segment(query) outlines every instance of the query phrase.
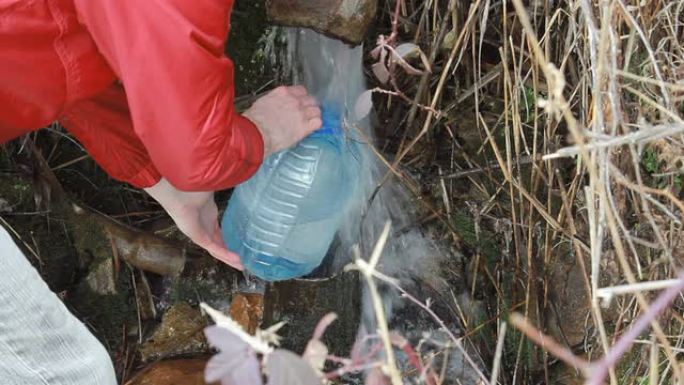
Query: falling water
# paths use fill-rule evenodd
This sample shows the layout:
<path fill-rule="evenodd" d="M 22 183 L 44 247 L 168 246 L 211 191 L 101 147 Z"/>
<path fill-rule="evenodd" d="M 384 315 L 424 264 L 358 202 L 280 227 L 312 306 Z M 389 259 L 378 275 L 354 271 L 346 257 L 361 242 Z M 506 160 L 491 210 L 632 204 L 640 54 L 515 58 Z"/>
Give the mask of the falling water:
<path fill-rule="evenodd" d="M 348 217 L 340 231 L 335 261 L 336 265 L 346 264 L 354 246 L 359 245 L 365 257 L 370 253 L 387 221 L 391 221 L 393 229 L 406 229 L 391 238 L 384 251 L 381 266 L 383 272 L 399 279 L 413 277 L 425 271 L 436 271 L 443 254 L 438 253 L 436 244 L 425 236 L 414 226 L 416 213 L 411 210 L 416 206 L 408 192 L 398 180 L 391 179 L 378 189 L 378 185 L 388 170 L 371 148 L 375 138 L 369 116 L 358 119 L 355 113 L 355 105 L 359 97 L 367 88 L 362 66 L 363 46 L 353 48 L 337 40 L 328 38 L 313 31 L 301 29 L 289 29 L 288 34 L 290 57 L 294 58 L 293 74 L 295 83 L 304 84 L 315 97 L 344 107 L 345 112 L 344 125 L 348 140 L 360 143 L 363 169 L 355 199 L 356 205 L 349 210 Z"/>
<path fill-rule="evenodd" d="M 444 261 L 450 254 L 416 225 L 419 205 L 399 180 L 390 178 L 381 186 L 388 169 L 372 148 L 375 138 L 370 117 L 357 118 L 355 111 L 356 100 L 367 88 L 363 70 L 363 46 L 351 47 L 337 40 L 330 39 L 309 29 L 285 29 L 286 37 L 285 66 L 295 84 L 303 84 L 318 99 L 344 107 L 344 125 L 348 140 L 357 142 L 362 150 L 359 155 L 363 164 L 361 182 L 356 192 L 355 205 L 348 211 L 346 220 L 339 233 L 332 257 L 333 270 L 339 270 L 349 262 L 355 246 L 359 246 L 363 257 L 367 258 L 375 245 L 387 221 L 391 221 L 393 231 L 385 247 L 378 270 L 391 277 L 398 279 L 402 287 L 410 291 L 417 283 L 430 285 L 437 293 L 449 293 L 449 285 L 441 272 Z M 386 313 L 390 316 L 399 311 L 402 306 L 407 306 L 396 291 L 387 287 L 382 287 L 383 299 Z M 467 370 L 457 354 L 452 353 L 450 365 L 462 384 L 474 383 L 474 374 Z M 362 329 L 376 331 L 374 313 L 369 296 L 365 293 L 363 298 Z M 426 328 L 435 327 L 433 322 L 429 326 L 413 324 L 405 327 L 406 333 L 414 333 L 419 339 L 422 332 L 430 332 Z M 402 323 L 411 322 L 401 318 Z"/>

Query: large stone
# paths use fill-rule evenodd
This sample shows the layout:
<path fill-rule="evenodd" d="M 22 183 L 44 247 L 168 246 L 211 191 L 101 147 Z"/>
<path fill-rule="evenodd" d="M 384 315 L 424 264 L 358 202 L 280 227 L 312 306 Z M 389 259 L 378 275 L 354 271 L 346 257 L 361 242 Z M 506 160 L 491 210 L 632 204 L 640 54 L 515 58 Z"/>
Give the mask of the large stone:
<path fill-rule="evenodd" d="M 140 350 L 142 362 L 147 362 L 187 354 L 195 354 L 208 352 L 208 346 L 203 331 L 207 324 L 199 309 L 192 307 L 186 303 L 178 303 L 170 308 L 163 316 L 162 322 L 153 334 L 151 338 L 144 343 Z"/>
<path fill-rule="evenodd" d="M 330 349 L 332 353 L 344 356 L 349 354 L 350 349 L 354 342 L 360 321 L 360 302 L 361 294 L 359 276 L 357 272 L 347 272 L 336 275 L 331 278 L 315 279 L 302 279 L 278 282 L 268 285 L 264 297 L 264 318 L 263 327 L 268 327 L 280 321 L 287 322 L 278 334 L 282 336 L 282 345 L 286 348 L 301 354 L 313 333 L 315 327 L 321 318 L 331 312 L 335 312 L 339 317 L 328 329 L 324 336 L 323 341 Z"/>
<path fill-rule="evenodd" d="M 268 15 L 272 22 L 288 26 L 310 28 L 322 33 L 356 45 L 362 42 L 369 26 L 374 19 L 377 9 L 377 2 L 373 0 L 267 0 L 267 9 Z"/>

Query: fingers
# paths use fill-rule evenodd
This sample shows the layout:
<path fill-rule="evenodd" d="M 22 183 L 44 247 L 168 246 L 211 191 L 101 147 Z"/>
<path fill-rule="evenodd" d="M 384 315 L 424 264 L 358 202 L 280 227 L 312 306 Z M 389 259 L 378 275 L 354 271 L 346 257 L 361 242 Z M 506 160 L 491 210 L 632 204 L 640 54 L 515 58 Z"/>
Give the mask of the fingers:
<path fill-rule="evenodd" d="M 307 125 L 307 129 L 312 132 L 321 128 L 322 124 L 322 119 L 320 118 L 316 118 L 308 120 Z"/>
<path fill-rule="evenodd" d="M 243 268 L 238 255 L 228 250 L 224 244 L 220 236 L 216 240 L 216 236 L 211 237 L 206 233 L 202 233 L 201 235 L 193 238 L 194 242 L 205 250 L 213 257 L 225 263 L 238 270 L 242 270 Z"/>
<path fill-rule="evenodd" d="M 302 107 L 314 107 L 318 108 L 318 101 L 313 97 L 308 95 L 300 98 L 300 103 Z"/>
<path fill-rule="evenodd" d="M 224 242 L 221 234 L 221 230 L 218 224 L 217 220 L 213 220 L 214 228 L 211 241 L 208 250 L 213 257 L 225 263 L 238 270 L 243 270 L 244 268 L 238 255 L 228 250 Z"/>
<path fill-rule="evenodd" d="M 240 271 L 244 269 L 242 264 L 238 255 L 228 250 L 226 247 L 219 244 L 214 243 L 206 247 L 206 250 L 215 258 L 219 260 Z"/>
<path fill-rule="evenodd" d="M 309 133 L 321 128 L 322 124 L 321 110 L 317 101 L 314 97 L 310 96 L 305 88 L 301 86 L 294 86 L 289 88 L 291 95 L 295 96 L 297 99 L 304 118 L 306 132 Z"/>
<path fill-rule="evenodd" d="M 292 87 L 288 87 L 288 91 L 293 95 L 299 98 L 302 98 L 308 96 L 308 92 L 305 87 L 301 86 L 290 86 Z"/>
<path fill-rule="evenodd" d="M 308 95 L 300 99 L 303 110 L 304 119 L 306 123 L 306 128 L 309 133 L 318 129 L 322 126 L 322 113 L 320 108 L 316 99 Z"/>
<path fill-rule="evenodd" d="M 316 107 L 306 107 L 304 110 L 304 116 L 306 120 L 310 120 L 318 118 L 320 119 L 321 117 L 321 112 L 320 108 Z"/>
<path fill-rule="evenodd" d="M 301 86 L 294 86 L 290 88 L 290 95 L 294 97 L 297 103 L 303 108 L 314 107 L 318 108 L 319 102 L 312 96 L 311 96 L 305 88 Z"/>

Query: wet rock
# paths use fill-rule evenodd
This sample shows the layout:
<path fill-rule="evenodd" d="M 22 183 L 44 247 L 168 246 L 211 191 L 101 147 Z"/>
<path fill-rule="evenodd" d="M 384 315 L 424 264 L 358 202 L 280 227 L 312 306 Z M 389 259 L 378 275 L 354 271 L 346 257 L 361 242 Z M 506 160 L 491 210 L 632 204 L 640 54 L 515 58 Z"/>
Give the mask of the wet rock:
<path fill-rule="evenodd" d="M 343 356 L 348 355 L 355 338 L 359 326 L 360 314 L 360 298 L 361 294 L 359 276 L 357 272 L 346 272 L 327 279 L 296 280 L 279 282 L 268 285 L 264 297 L 264 327 L 268 327 L 281 321 L 286 321 L 285 325 L 278 333 L 283 337 L 282 346 L 295 352 L 302 353 L 311 336 L 316 325 L 321 318 L 328 313 L 335 312 L 339 318 L 329 327 L 324 336 L 323 341 L 330 349 L 331 353 Z"/>
<path fill-rule="evenodd" d="M 208 384 L 204 381 L 204 369 L 208 359 L 188 359 L 186 360 L 176 360 L 159 362 L 145 369 L 133 379 L 124 385 L 218 385 L 218 383 Z"/>
<path fill-rule="evenodd" d="M 173 278 L 169 277 L 153 285 L 152 291 L 157 299 L 157 311 L 163 313 L 169 306 L 181 302 L 190 303 L 194 305 L 204 302 L 216 309 L 223 311 L 228 311 L 232 297 L 236 291 L 239 283 L 243 278 L 241 272 L 234 270 L 223 263 L 207 255 L 195 255 L 188 253 L 187 262 L 181 275 Z"/>
<path fill-rule="evenodd" d="M 117 294 L 113 259 L 108 259 L 101 262 L 94 267 L 85 278 L 86 283 L 92 292 L 101 295 Z"/>
<path fill-rule="evenodd" d="M 261 324 L 263 318 L 264 302 L 263 295 L 256 293 L 237 293 L 233 298 L 230 308 L 230 317 L 237 322 L 249 333 L 253 335 Z"/>
<path fill-rule="evenodd" d="M 183 354 L 191 354 L 204 353 L 208 350 L 208 346 L 202 330 L 207 326 L 207 321 L 202 315 L 200 310 L 192 307 L 186 303 L 178 303 L 170 308 L 164 315 L 161 323 L 150 338 L 144 343 L 140 350 L 142 362 L 149 362 Z"/>
<path fill-rule="evenodd" d="M 322 33 L 342 40 L 349 43 L 358 44 L 362 42 L 368 28 L 375 16 L 377 9 L 377 1 L 371 0 L 267 0 L 267 7 L 268 16 L 275 23 L 290 26 L 310 28 Z"/>

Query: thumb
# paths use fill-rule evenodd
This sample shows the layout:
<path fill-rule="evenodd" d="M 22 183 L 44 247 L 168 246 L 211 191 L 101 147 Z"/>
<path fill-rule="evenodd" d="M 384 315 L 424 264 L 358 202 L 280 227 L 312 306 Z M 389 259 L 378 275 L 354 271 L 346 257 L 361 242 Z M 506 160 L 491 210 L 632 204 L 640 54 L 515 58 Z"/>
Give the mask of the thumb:
<path fill-rule="evenodd" d="M 217 226 L 216 231 L 211 239 L 204 248 L 215 258 L 225 263 L 238 270 L 243 270 L 244 268 L 240 260 L 240 257 L 236 253 L 229 251 L 222 239 L 220 231 Z"/>
<path fill-rule="evenodd" d="M 204 248 L 215 258 L 225 263 L 238 270 L 242 271 L 244 268 L 242 264 L 238 255 L 228 250 L 225 246 L 219 245 L 215 243 L 211 243 Z"/>

